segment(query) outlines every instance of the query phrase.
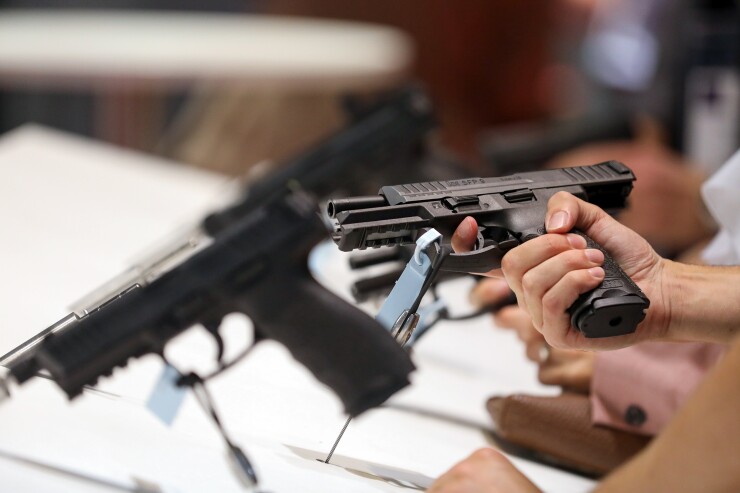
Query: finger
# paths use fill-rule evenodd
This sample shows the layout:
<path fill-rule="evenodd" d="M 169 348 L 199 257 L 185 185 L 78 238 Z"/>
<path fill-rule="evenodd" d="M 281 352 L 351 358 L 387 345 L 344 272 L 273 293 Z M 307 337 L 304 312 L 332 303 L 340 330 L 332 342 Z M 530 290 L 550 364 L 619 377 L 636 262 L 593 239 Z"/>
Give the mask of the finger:
<path fill-rule="evenodd" d="M 568 273 L 575 270 L 580 270 L 600 266 L 604 261 L 604 254 L 596 249 L 586 249 L 584 250 L 571 250 L 563 252 L 545 261 L 525 273 L 522 278 L 522 290 L 525 302 L 530 312 L 535 327 L 541 327 L 543 322 L 542 311 L 542 297 L 548 291 Z"/>
<path fill-rule="evenodd" d="M 502 260 L 502 269 L 505 278 L 518 297 L 522 294 L 521 279 L 527 271 L 554 256 L 568 250 L 585 248 L 586 243 L 583 238 L 575 234 L 563 235 L 556 235 L 546 234 L 526 242 L 507 252 Z"/>
<path fill-rule="evenodd" d="M 536 331 L 532 325 L 531 318 L 527 311 L 517 306 L 509 306 L 501 309 L 494 314 L 494 321 L 497 326 L 503 328 L 511 328 L 520 331 Z"/>
<path fill-rule="evenodd" d="M 569 272 L 548 291 L 542 298 L 542 332 L 549 344 L 555 347 L 568 347 L 567 340 L 575 335 L 580 340 L 583 336 L 575 328 L 571 327 L 570 316 L 566 311 L 580 295 L 593 289 L 604 279 L 604 270 L 600 267 L 591 267 L 593 268 L 573 271 Z"/>
<path fill-rule="evenodd" d="M 547 385 L 567 386 L 566 383 L 567 379 L 565 375 L 566 371 L 562 365 L 544 364 L 538 368 L 538 379 L 542 384 Z"/>
<path fill-rule="evenodd" d="M 478 474 L 480 469 L 486 462 L 496 458 L 499 453 L 491 448 L 485 448 L 477 450 L 461 461 L 454 465 L 434 482 L 434 484 L 426 491 L 429 493 L 447 491 L 446 488 L 454 486 L 470 485 L 474 477 Z"/>
<path fill-rule="evenodd" d="M 540 340 L 532 340 L 526 344 L 525 353 L 528 360 L 541 364 L 543 363 L 543 355 L 543 351 L 545 351 L 545 355 L 549 355 L 547 351 L 548 347 L 545 341 L 540 334 Z"/>
<path fill-rule="evenodd" d="M 640 235 L 618 222 L 597 206 L 583 201 L 565 192 L 559 192 L 549 200 L 546 218 L 548 231 L 557 232 L 565 232 L 574 227 L 584 232 L 609 253 L 629 276 L 649 268 L 657 263 L 659 258 Z M 561 210 L 567 217 L 565 226 L 554 228 L 557 222 L 555 218 Z"/>
<path fill-rule="evenodd" d="M 511 295 L 511 290 L 504 279 L 495 278 L 485 279 L 478 282 L 473 288 L 470 293 L 470 301 L 477 309 L 488 305 L 492 305 L 507 299 Z"/>
<path fill-rule="evenodd" d="M 463 461 L 454 466 L 437 480 L 427 491 L 437 493 L 468 493 L 478 493 L 483 491 L 493 493 L 510 493 L 514 492 L 525 493 L 540 493 L 539 489 L 530 481 L 503 455 L 495 450 L 489 448 L 478 450 Z"/>
<path fill-rule="evenodd" d="M 551 357 L 548 363 L 540 366 L 538 374 L 538 378 L 541 383 L 548 385 L 558 385 L 562 387 L 581 392 L 588 392 L 593 374 L 593 361 L 594 357 L 592 353 L 584 352 L 580 352 L 574 355 L 572 351 L 552 349 Z M 561 359 L 562 353 L 566 353 L 565 360 Z"/>
<path fill-rule="evenodd" d="M 451 243 L 454 251 L 458 253 L 471 251 L 474 247 L 476 242 L 478 231 L 478 227 L 474 218 L 468 216 L 457 227 L 451 239 Z"/>
<path fill-rule="evenodd" d="M 572 362 L 577 361 L 582 358 L 592 356 L 593 353 L 590 352 L 572 349 L 562 349 L 552 348 L 551 353 L 550 362 L 555 365 L 568 364 Z"/>
<path fill-rule="evenodd" d="M 545 220 L 546 228 L 549 233 L 564 233 L 570 231 L 576 227 L 583 230 L 587 230 L 602 219 L 609 216 L 603 210 L 592 204 L 583 201 L 571 194 L 566 192 L 558 192 L 549 199 L 548 204 L 548 209 Z"/>
<path fill-rule="evenodd" d="M 528 345 L 531 344 L 536 344 L 538 345 L 544 342 L 544 338 L 540 332 L 532 325 L 531 318 L 528 324 L 516 328 L 517 335 L 521 341 Z"/>

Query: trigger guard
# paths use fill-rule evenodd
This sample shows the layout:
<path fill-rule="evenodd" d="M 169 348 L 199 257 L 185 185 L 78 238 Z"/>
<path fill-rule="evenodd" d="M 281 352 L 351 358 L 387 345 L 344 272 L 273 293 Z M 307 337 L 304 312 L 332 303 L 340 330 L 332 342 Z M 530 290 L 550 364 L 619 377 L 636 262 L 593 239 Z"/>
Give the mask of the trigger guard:
<path fill-rule="evenodd" d="M 447 256 L 440 268 L 441 271 L 483 274 L 495 269 L 500 268 L 502 259 L 506 251 L 502 250 L 499 244 L 494 243 L 490 245 L 479 248 L 469 252 L 457 253 L 453 253 Z M 479 237 L 482 245 L 483 238 Z"/>
<path fill-rule="evenodd" d="M 477 235 L 475 249 L 472 251 L 476 251 L 483 250 L 485 247 L 485 240 L 479 228 Z"/>
<path fill-rule="evenodd" d="M 468 252 L 458 253 L 452 253 L 447 256 L 440 267 L 441 271 L 466 273 L 481 274 L 485 274 L 492 270 L 500 268 L 503 257 L 509 250 L 520 244 L 520 243 L 510 232 L 506 231 L 506 237 L 497 241 L 492 238 L 486 238 L 484 234 L 486 227 L 479 226 L 475 243 L 475 249 Z M 432 251 L 430 256 L 435 256 L 439 253 L 440 245 L 434 242 Z"/>

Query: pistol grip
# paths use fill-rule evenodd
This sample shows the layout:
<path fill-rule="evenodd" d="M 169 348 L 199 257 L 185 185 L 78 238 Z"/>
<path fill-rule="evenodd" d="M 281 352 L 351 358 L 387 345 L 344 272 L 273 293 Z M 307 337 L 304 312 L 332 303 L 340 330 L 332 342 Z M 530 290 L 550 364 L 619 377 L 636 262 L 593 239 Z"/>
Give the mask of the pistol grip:
<path fill-rule="evenodd" d="M 397 391 L 409 384 L 408 374 L 415 368 L 408 356 L 383 327 L 370 316 L 336 296 L 314 281 L 304 266 L 270 273 L 270 277 L 244 295 L 240 302 L 240 309 L 251 318 L 264 337 L 278 341 L 320 381 L 332 389 L 343 403 L 347 413 L 354 416 L 379 405 Z"/>
<path fill-rule="evenodd" d="M 645 318 L 645 310 L 650 306 L 650 301 L 633 281 L 601 246 L 581 231 L 574 230 L 573 233 L 580 235 L 587 241 L 587 248 L 599 249 L 604 255 L 604 265 L 605 277 L 598 287 L 581 295 L 568 311 L 571 316 L 571 323 L 588 338 L 596 338 L 618 336 L 633 333 L 638 325 Z"/>

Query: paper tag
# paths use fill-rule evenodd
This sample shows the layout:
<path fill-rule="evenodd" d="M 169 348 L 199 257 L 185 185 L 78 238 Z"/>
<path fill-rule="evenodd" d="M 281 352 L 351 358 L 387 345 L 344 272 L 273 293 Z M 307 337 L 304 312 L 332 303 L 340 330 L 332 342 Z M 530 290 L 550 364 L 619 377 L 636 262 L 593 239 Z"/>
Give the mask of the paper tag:
<path fill-rule="evenodd" d="M 166 364 L 158 380 L 153 389 L 147 402 L 147 406 L 166 426 L 171 426 L 184 400 L 188 387 L 182 387 L 175 385 L 180 376 L 179 372 L 170 365 Z"/>
<path fill-rule="evenodd" d="M 722 265 L 736 265 L 740 255 L 740 216 L 737 212 L 740 207 L 740 197 L 737 192 L 740 185 L 740 149 L 702 186 L 702 196 L 706 205 L 712 216 L 720 227 L 720 232 L 703 254 L 704 260 L 711 264 Z"/>
<path fill-rule="evenodd" d="M 404 310 L 409 309 L 421 292 L 431 267 L 431 260 L 423 251 L 429 244 L 440 239 L 441 235 L 435 229 L 431 229 L 417 240 L 417 250 L 414 255 L 409 261 L 388 297 L 387 297 L 375 319 L 388 330 L 392 328 Z"/>

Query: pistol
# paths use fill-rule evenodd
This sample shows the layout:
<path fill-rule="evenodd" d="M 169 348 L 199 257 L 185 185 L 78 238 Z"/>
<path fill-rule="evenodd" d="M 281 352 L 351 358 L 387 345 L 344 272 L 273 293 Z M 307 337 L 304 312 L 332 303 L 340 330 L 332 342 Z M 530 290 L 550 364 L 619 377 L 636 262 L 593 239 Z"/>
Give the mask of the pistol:
<path fill-rule="evenodd" d="M 21 384 L 43 370 L 72 398 L 131 359 L 150 353 L 161 354 L 169 340 L 192 326 L 202 325 L 216 336 L 222 319 L 227 313 L 245 313 L 254 322 L 255 340 L 272 339 L 284 344 L 296 359 L 339 396 L 348 414 L 354 416 L 381 403 L 409 383 L 408 375 L 414 368 L 408 356 L 388 333 L 371 317 L 327 291 L 312 278 L 307 267 L 307 256 L 313 247 L 329 235 L 313 200 L 302 194 L 289 194 L 256 209 L 237 220 L 186 260 L 146 285 L 135 284 L 111 299 L 78 315 L 74 313 L 62 320 L 62 325 L 29 348 L 4 362 L 13 380 Z"/>
<path fill-rule="evenodd" d="M 635 179 L 633 172 L 625 165 L 617 161 L 610 161 L 588 166 L 528 172 L 493 178 L 469 178 L 445 181 L 434 181 L 382 187 L 378 195 L 330 200 L 326 210 L 334 225 L 333 239 L 342 251 L 413 243 L 430 228 L 438 230 L 448 242 L 456 228 L 466 216 L 472 216 L 480 226 L 475 248 L 470 252 L 448 254 L 439 268 L 444 271 L 483 273 L 500 267 L 503 256 L 517 245 L 546 233 L 544 222 L 548 199 L 559 191 L 568 192 L 611 213 L 624 208 Z M 569 309 L 572 325 L 589 338 L 609 337 L 632 333 L 644 318 L 650 301 L 639 288 L 602 247 L 582 232 L 573 231 L 585 238 L 589 248 L 597 248 L 604 253 L 605 278 L 598 287 L 580 296 Z"/>
<path fill-rule="evenodd" d="M 73 312 L 0 358 L 0 365 L 10 369 L 10 379 L 21 384 L 43 370 L 72 398 L 129 360 L 150 353 L 162 353 L 169 340 L 192 326 L 203 325 L 214 337 L 219 347 L 219 361 L 224 348 L 218 330 L 222 318 L 231 311 L 248 314 L 255 326 L 255 340 L 271 338 L 285 345 L 297 360 L 338 395 L 348 413 L 353 416 L 379 404 L 405 385 L 414 366 L 389 334 L 373 319 L 320 287 L 306 270 L 308 251 L 330 234 L 315 207 L 314 196 L 321 196 L 339 188 L 358 189 L 356 167 L 366 167 L 372 170 L 403 169 L 424 157 L 427 135 L 435 125 L 432 105 L 421 88 L 407 87 L 381 96 L 377 101 L 352 105 L 347 125 L 247 187 L 240 199 L 205 217 L 183 236 L 74 304 Z M 294 191 L 310 191 L 311 197 Z"/>

